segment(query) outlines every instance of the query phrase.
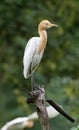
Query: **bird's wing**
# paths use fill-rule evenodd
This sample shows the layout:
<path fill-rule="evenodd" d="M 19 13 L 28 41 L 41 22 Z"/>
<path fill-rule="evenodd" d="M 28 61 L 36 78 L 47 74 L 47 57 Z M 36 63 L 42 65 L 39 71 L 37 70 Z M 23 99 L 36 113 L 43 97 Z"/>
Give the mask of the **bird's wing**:
<path fill-rule="evenodd" d="M 57 115 L 60 113 L 56 111 L 52 106 L 47 106 L 49 107 L 46 107 L 48 115 L 49 118 L 53 118 L 57 116 Z M 37 112 L 36 112 L 32 113 L 32 114 L 28 116 L 28 120 L 29 119 L 31 120 L 38 119 L 38 117 Z"/>
<path fill-rule="evenodd" d="M 2 130 L 11 130 L 18 129 L 16 130 L 20 129 L 19 130 L 23 128 L 23 123 L 27 122 L 28 118 L 27 120 L 27 117 L 22 117 L 24 118 L 18 117 L 20 118 L 17 118 L 11 121 L 6 123 L 1 129 Z"/>
<path fill-rule="evenodd" d="M 25 78 L 28 78 L 30 73 L 30 72 L 29 68 L 32 62 L 32 60 L 37 49 L 37 43 L 39 42 L 37 42 L 39 38 L 40 37 L 34 37 L 30 39 L 27 44 L 25 48 L 24 55 L 23 59 L 24 71 L 23 73 Z"/>
<path fill-rule="evenodd" d="M 38 117 L 37 112 L 35 112 L 33 113 L 27 117 L 20 117 L 6 123 L 0 130 L 22 130 L 24 128 L 31 128 L 33 125 L 33 120 L 38 119 Z M 51 106 L 47 106 L 49 107 L 46 107 L 48 114 L 49 118 L 53 118 L 57 116 L 59 113 Z"/>
<path fill-rule="evenodd" d="M 53 118 L 57 116 L 59 113 L 59 112 L 55 110 L 56 109 L 51 106 L 48 106 L 47 109 L 48 114 L 49 118 Z"/>

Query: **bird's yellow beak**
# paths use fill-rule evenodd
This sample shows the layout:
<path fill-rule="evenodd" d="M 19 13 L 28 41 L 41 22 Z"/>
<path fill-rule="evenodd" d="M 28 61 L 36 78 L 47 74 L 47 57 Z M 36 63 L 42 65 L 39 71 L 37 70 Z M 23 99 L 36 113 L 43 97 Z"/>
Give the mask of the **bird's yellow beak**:
<path fill-rule="evenodd" d="M 51 24 L 51 27 L 57 27 L 59 26 L 55 24 Z"/>

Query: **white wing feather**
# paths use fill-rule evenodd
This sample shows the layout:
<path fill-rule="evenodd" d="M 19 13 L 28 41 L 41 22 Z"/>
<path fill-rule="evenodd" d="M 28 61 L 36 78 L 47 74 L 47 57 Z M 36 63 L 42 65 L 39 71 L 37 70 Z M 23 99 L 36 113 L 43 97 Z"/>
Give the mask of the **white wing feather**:
<path fill-rule="evenodd" d="M 49 107 L 46 107 L 49 119 L 50 118 L 54 118 L 55 117 L 60 113 L 56 111 L 52 106 L 47 106 Z M 37 112 L 36 112 L 32 113 L 32 114 L 28 116 L 28 119 L 31 120 L 38 119 L 38 117 Z"/>
<path fill-rule="evenodd" d="M 40 41 L 39 37 L 34 37 L 30 39 L 27 44 L 25 48 L 23 60 L 24 69 L 23 73 L 25 78 L 28 78 L 30 75 L 30 69 L 33 58 L 35 53 L 36 53 L 38 45 L 36 44 L 39 44 L 39 39 Z"/>
<path fill-rule="evenodd" d="M 33 113 L 27 117 L 20 117 L 6 123 L 0 130 L 21 130 L 26 127 L 27 129 L 29 125 L 29 128 L 33 126 L 33 120 L 38 119 L 38 117 L 37 112 L 35 112 Z M 48 113 L 49 118 L 53 118 L 56 117 L 59 113 L 51 106 L 49 106 L 46 108 Z M 31 124 L 29 124 L 29 121 L 31 121 Z"/>
<path fill-rule="evenodd" d="M 20 117 L 18 118 L 17 118 L 5 124 L 1 129 L 2 130 L 6 130 L 10 129 L 10 130 L 14 129 L 12 130 L 16 129 L 19 130 L 24 128 L 24 124 L 25 126 L 28 120 L 28 118 L 26 117 Z"/>

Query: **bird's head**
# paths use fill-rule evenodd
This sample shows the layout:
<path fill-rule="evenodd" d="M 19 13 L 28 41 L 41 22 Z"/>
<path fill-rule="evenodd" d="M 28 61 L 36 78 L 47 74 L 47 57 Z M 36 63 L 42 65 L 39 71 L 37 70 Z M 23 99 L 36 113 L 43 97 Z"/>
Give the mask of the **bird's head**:
<path fill-rule="evenodd" d="M 41 30 L 45 30 L 52 27 L 57 27 L 59 25 L 54 24 L 47 20 L 44 20 L 40 22 L 39 27 Z"/>

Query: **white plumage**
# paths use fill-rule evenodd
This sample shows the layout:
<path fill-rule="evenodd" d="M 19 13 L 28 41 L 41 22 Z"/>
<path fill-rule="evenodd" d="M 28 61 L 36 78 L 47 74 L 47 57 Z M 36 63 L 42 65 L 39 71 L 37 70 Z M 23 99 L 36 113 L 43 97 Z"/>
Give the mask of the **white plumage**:
<path fill-rule="evenodd" d="M 44 50 L 46 46 L 47 40 L 47 34 L 45 30 L 54 26 L 58 26 L 55 24 L 50 23 L 48 20 L 44 20 L 41 22 L 40 23 L 38 27 L 38 29 L 39 37 L 32 37 L 28 42 L 25 48 L 23 60 L 24 69 L 23 72 L 24 76 L 26 79 L 31 76 L 31 75 L 35 70 L 39 64 L 43 55 Z"/>
<path fill-rule="evenodd" d="M 39 37 L 34 37 L 30 39 L 27 44 L 25 48 L 25 50 L 23 60 L 24 69 L 23 73 L 25 78 L 29 78 L 27 77 L 31 76 L 31 70 L 33 74 L 33 72 L 34 72 L 40 62 L 41 59 L 43 54 L 43 50 L 40 54 L 38 54 L 38 50 L 41 40 Z"/>
<path fill-rule="evenodd" d="M 37 112 L 35 112 L 33 113 L 27 117 L 20 117 L 6 123 L 0 130 L 21 130 L 25 128 L 31 128 L 33 126 L 34 122 L 35 119 L 39 119 L 38 118 Z M 56 117 L 59 113 L 51 106 L 49 106 L 46 108 L 48 113 L 49 118 L 53 118 Z"/>
<path fill-rule="evenodd" d="M 57 115 L 60 113 L 56 111 L 52 106 L 47 106 L 49 107 L 46 107 L 48 115 L 49 118 L 53 118 L 57 116 Z M 28 115 L 28 119 L 32 119 L 30 120 L 34 119 L 38 119 L 38 117 L 37 112 L 32 113 L 29 117 Z"/>

